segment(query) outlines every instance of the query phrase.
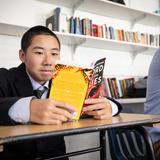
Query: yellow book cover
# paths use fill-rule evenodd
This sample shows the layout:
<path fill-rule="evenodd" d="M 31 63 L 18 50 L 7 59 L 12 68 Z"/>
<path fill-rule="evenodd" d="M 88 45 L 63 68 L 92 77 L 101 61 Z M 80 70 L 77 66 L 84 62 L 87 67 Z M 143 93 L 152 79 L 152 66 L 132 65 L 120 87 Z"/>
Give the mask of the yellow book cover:
<path fill-rule="evenodd" d="M 49 98 L 53 98 L 53 99 L 65 102 L 72 105 L 76 107 L 76 113 L 73 113 L 73 117 L 72 120 L 79 120 L 81 113 L 83 105 L 88 87 L 91 75 L 92 75 L 92 68 L 81 67 L 73 65 L 69 65 L 64 63 L 58 63 L 55 65 L 54 74 L 52 79 L 52 83 L 51 85 Z"/>

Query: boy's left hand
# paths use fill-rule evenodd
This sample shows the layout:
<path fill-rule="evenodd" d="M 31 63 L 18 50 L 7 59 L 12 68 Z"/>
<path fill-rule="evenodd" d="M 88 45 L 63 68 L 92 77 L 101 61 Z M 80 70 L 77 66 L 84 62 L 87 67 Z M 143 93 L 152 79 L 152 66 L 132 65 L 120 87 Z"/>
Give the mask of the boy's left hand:
<path fill-rule="evenodd" d="M 96 98 L 92 99 L 94 98 L 86 99 L 85 101 L 85 105 L 88 105 L 84 107 L 83 108 L 83 114 L 90 115 L 94 117 L 96 119 L 106 119 L 112 117 L 112 109 L 111 104 L 110 104 L 108 99 L 104 97 L 99 97 L 101 98 Z"/>

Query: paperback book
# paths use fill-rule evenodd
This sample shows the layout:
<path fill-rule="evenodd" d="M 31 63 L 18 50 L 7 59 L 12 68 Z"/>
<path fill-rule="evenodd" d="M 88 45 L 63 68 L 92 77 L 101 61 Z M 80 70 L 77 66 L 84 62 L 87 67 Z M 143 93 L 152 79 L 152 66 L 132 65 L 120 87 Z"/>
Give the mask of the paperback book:
<path fill-rule="evenodd" d="M 98 97 L 101 93 L 101 85 L 103 77 L 103 71 L 105 62 L 105 58 L 104 58 L 97 61 L 90 67 L 81 66 L 76 64 L 69 64 L 62 62 L 58 62 L 55 66 L 54 73 L 50 90 L 49 98 L 65 102 L 72 105 L 72 106 L 76 107 L 76 112 L 71 114 L 73 115 L 72 120 L 79 120 L 79 119 L 81 115 L 84 102 L 85 98 L 93 98 Z"/>

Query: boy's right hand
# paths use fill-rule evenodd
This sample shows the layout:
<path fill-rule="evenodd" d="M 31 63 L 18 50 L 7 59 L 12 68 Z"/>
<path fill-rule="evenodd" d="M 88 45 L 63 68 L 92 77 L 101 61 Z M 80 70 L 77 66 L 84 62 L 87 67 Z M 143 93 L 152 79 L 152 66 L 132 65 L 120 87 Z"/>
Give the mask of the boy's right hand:
<path fill-rule="evenodd" d="M 74 107 L 64 102 L 58 101 L 51 99 L 32 99 L 30 103 L 30 122 L 32 122 L 40 124 L 60 124 L 69 120 L 72 118 L 72 113 L 76 111 Z"/>

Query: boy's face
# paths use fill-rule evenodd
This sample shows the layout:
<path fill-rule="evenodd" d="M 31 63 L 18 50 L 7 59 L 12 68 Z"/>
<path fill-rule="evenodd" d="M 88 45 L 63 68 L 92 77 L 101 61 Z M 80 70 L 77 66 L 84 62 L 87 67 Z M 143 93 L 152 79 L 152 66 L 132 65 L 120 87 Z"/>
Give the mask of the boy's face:
<path fill-rule="evenodd" d="M 48 35 L 38 35 L 34 37 L 33 38 L 31 44 L 28 48 L 26 52 L 20 51 L 20 54 L 19 54 L 21 61 L 25 63 L 27 72 L 32 76 L 32 78 L 41 84 L 42 84 L 46 81 L 51 79 L 52 77 L 55 64 L 56 60 L 59 60 L 60 58 L 60 50 L 59 45 L 57 41 L 57 39 L 52 36 Z"/>

